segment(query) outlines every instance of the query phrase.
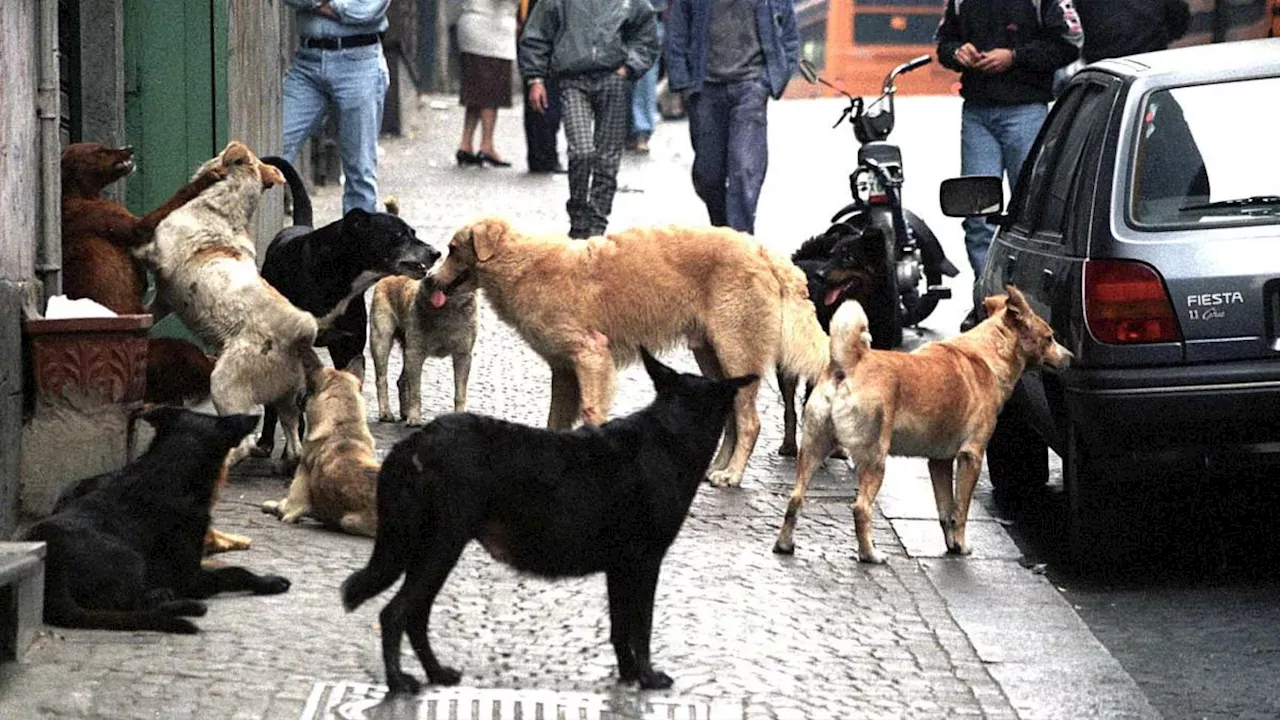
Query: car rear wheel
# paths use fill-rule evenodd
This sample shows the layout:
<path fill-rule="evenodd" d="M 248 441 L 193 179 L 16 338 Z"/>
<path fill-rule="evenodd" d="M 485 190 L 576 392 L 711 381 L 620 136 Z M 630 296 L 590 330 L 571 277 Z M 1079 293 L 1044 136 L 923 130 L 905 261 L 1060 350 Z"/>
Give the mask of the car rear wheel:
<path fill-rule="evenodd" d="M 998 419 L 995 430 L 987 445 L 986 454 L 989 476 L 997 500 L 1002 501 L 1019 499 L 1042 488 L 1049 480 L 1048 446 L 1031 425 L 1022 418 L 1015 395 L 1006 405 Z"/>
<path fill-rule="evenodd" d="M 1069 563 L 1078 571 L 1103 571 L 1127 562 L 1134 549 L 1126 543 L 1133 540 L 1132 530 L 1143 522 L 1141 515 L 1126 516 L 1127 498 L 1121 496 L 1121 488 L 1115 484 L 1116 464 L 1085 446 L 1076 423 L 1068 423 L 1062 460 L 1064 489 L 1067 501 L 1067 546 Z"/>

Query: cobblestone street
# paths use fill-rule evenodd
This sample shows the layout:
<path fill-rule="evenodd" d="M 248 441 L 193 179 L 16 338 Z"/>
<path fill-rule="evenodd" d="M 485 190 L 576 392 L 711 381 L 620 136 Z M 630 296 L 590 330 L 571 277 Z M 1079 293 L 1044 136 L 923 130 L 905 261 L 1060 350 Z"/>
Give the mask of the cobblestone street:
<path fill-rule="evenodd" d="M 519 575 L 494 561 L 475 543 L 468 548 L 435 604 L 430 634 L 442 661 L 463 671 L 463 687 L 380 704 L 383 676 L 376 623 L 389 591 L 347 615 L 339 602 L 338 585 L 368 558 L 372 541 L 320 529 L 317 525 L 286 526 L 258 510 L 261 501 L 283 497 L 288 483 L 251 459 L 237 468 L 215 514 L 215 527 L 252 537 L 252 550 L 219 556 L 220 561 L 290 578 L 293 587 L 283 596 L 214 598 L 196 636 L 48 629 L 21 662 L 0 669 L 0 718 L 696 717 L 700 718 L 1079 717 L 1105 708 L 1124 718 L 1154 715 L 1142 695 L 1045 579 L 1019 566 L 1017 548 L 976 502 L 969 531 L 976 553 L 968 559 L 945 558 L 924 462 L 892 459 L 875 524 L 876 544 L 891 556 L 887 566 L 859 565 L 849 504 L 856 491 L 848 468 L 832 460 L 815 480 L 798 527 L 794 558 L 770 552 L 794 477 L 794 461 L 776 456 L 783 424 L 775 379 L 767 378 L 760 394 L 761 436 L 741 489 L 700 488 L 689 518 L 663 565 L 654 620 L 654 663 L 676 679 L 670 691 L 643 693 L 616 685 L 603 576 L 554 583 Z M 482 214 L 503 214 L 524 231 L 565 231 L 566 176 L 525 174 L 518 107 L 499 116 L 497 149 L 516 165 L 510 169 L 457 168 L 452 160 L 462 116 L 454 98 L 431 97 L 406 111 L 407 136 L 382 139 L 381 193 L 400 197 L 403 217 L 442 251 L 455 227 Z M 827 131 L 841 107 L 829 101 L 788 101 L 771 105 L 771 166 L 760 209 L 759 236 L 787 255 L 845 202 L 855 145 L 850 132 Z M 625 157 L 610 228 L 663 223 L 705 223 L 705 214 L 690 185 L 687 126 L 672 121 L 658 126 L 650 155 Z M 539 358 L 483 305 L 467 409 L 533 425 L 545 424 L 551 374 Z M 959 104 L 954 98 L 902 98 L 898 133 L 936 134 L 936 148 L 904 146 L 911 205 L 933 225 L 953 261 L 963 264 L 958 222 L 937 215 L 936 181 L 958 170 Z M 423 412 L 430 416 L 452 409 L 452 373 L 448 360 L 430 359 L 423 373 Z M 952 280 L 957 295 L 924 324 L 921 339 L 950 334 L 966 311 L 970 276 Z M 620 373 L 615 415 L 641 407 L 653 396 L 642 367 Z M 409 432 L 404 426 L 378 423 L 371 361 L 364 387 L 380 457 Z M 331 185 L 314 190 L 317 223 L 338 218 L 340 189 Z M 691 355 L 684 350 L 664 358 L 686 371 L 696 371 Z M 421 679 L 422 670 L 406 644 L 406 670 Z M 398 351 L 393 357 L 392 380 L 399 374 Z"/>

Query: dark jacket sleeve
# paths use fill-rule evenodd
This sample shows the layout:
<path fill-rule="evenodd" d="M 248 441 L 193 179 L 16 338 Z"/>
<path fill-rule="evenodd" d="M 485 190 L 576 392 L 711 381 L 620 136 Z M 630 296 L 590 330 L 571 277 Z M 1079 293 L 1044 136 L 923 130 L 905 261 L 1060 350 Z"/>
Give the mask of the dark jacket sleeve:
<path fill-rule="evenodd" d="M 1015 47 L 1015 66 L 1037 71 L 1050 73 L 1074 61 L 1079 55 L 1084 39 L 1084 35 L 1079 18 L 1071 0 L 1041 0 L 1041 24 L 1031 41 Z"/>
<path fill-rule="evenodd" d="M 1182 38 L 1189 28 L 1191 17 L 1190 9 L 1187 0 L 1165 0 L 1166 10 L 1166 29 L 1168 40 L 1172 41 Z"/>
<path fill-rule="evenodd" d="M 632 14 L 623 26 L 623 39 L 627 56 L 625 63 L 629 77 L 635 79 L 644 74 L 656 61 L 661 49 L 657 34 L 657 21 L 655 13 L 648 0 L 639 0 L 633 4 Z"/>
<path fill-rule="evenodd" d="M 955 58 L 955 53 L 965 42 L 962 37 L 960 20 L 955 11 L 955 0 L 947 0 L 943 16 L 935 33 L 935 41 L 937 45 L 937 59 L 941 65 L 955 72 L 963 72 L 965 68 L 958 63 Z"/>
<path fill-rule="evenodd" d="M 692 0 L 672 0 L 668 9 L 665 33 L 666 54 L 665 59 L 669 86 L 672 91 L 679 91 L 691 87 L 693 83 L 689 55 L 690 47 L 689 39 Z"/>
<path fill-rule="evenodd" d="M 550 73 L 554 42 L 560 23 L 560 0 L 539 0 L 530 12 L 519 40 L 517 58 L 520 74 L 526 82 L 535 78 L 547 78 Z"/>

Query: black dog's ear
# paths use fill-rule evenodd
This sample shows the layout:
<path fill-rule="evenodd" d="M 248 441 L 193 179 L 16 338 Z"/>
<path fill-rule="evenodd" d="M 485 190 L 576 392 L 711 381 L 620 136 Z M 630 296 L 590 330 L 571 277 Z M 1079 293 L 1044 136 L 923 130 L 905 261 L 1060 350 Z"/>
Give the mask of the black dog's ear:
<path fill-rule="evenodd" d="M 137 418 L 146 422 L 154 428 L 158 430 L 171 425 L 186 411 L 178 407 L 166 405 L 155 405 L 145 409 L 137 415 Z"/>
<path fill-rule="evenodd" d="M 645 369 L 656 389 L 660 391 L 674 383 L 678 377 L 678 373 L 665 365 L 652 356 L 645 347 L 640 347 L 640 352 Z"/>
<path fill-rule="evenodd" d="M 259 416 L 244 414 L 222 416 L 218 418 L 218 428 L 229 447 L 235 447 L 247 435 L 257 428 Z"/>
<path fill-rule="evenodd" d="M 360 208 L 353 208 L 348 211 L 344 217 L 344 224 L 352 224 L 358 227 L 365 227 L 370 224 L 371 214 Z"/>

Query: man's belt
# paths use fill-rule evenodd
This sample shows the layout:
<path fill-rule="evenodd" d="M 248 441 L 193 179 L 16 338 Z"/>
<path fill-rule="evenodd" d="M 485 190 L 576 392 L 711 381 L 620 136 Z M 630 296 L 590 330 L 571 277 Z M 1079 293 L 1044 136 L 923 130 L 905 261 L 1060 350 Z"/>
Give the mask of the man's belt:
<path fill-rule="evenodd" d="M 375 33 L 346 36 L 332 37 L 302 37 L 300 41 L 301 47 L 311 49 L 338 50 L 366 46 L 380 42 L 382 35 Z"/>

